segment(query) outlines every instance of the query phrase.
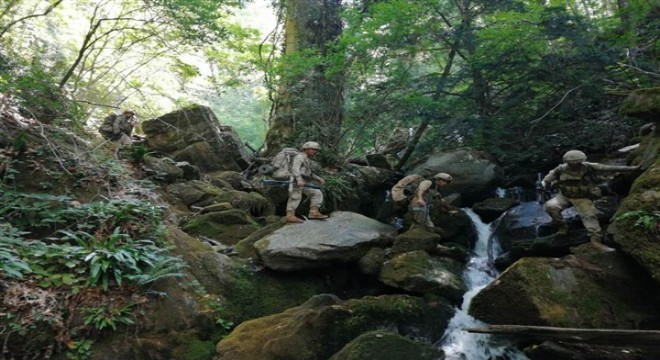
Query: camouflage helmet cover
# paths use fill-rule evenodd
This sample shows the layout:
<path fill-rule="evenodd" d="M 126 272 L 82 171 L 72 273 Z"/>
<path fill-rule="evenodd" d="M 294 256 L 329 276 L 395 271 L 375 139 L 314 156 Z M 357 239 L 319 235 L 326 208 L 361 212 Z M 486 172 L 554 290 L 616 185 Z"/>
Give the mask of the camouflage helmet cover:
<path fill-rule="evenodd" d="M 320 150 L 320 146 L 317 142 L 309 141 L 305 143 L 304 143 L 302 147 L 303 150 L 307 149 L 311 149 Z"/>
<path fill-rule="evenodd" d="M 433 176 L 433 179 L 438 180 L 444 180 L 448 182 L 450 182 L 453 180 L 452 176 L 446 173 L 438 173 Z"/>
<path fill-rule="evenodd" d="M 563 155 L 563 162 L 568 163 L 580 163 L 584 161 L 586 161 L 587 157 L 586 154 L 581 151 L 577 150 L 570 150 Z"/>

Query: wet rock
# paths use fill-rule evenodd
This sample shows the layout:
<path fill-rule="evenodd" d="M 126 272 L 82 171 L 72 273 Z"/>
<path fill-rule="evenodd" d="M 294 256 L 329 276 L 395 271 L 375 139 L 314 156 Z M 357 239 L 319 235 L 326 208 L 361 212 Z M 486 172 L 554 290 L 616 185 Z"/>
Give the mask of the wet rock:
<path fill-rule="evenodd" d="M 508 198 L 490 198 L 481 202 L 474 204 L 472 208 L 474 212 L 478 214 L 484 223 L 490 223 L 498 218 L 498 217 L 511 208 L 519 204 L 519 202 L 515 200 Z"/>
<path fill-rule="evenodd" d="M 376 276 L 381 272 L 382 266 L 385 261 L 386 257 L 386 249 L 374 247 L 369 250 L 358 262 L 358 266 L 363 274 Z"/>
<path fill-rule="evenodd" d="M 195 216 L 185 223 L 182 229 L 190 234 L 197 235 L 202 235 L 217 240 L 226 245 L 233 245 L 261 227 L 254 221 L 250 215 L 241 210 L 235 209 L 223 211 L 211 212 Z"/>
<path fill-rule="evenodd" d="M 389 254 L 397 254 L 420 250 L 430 251 L 436 248 L 436 247 L 442 238 L 440 235 L 427 231 L 423 227 L 417 226 L 413 226 L 407 231 L 397 236 L 392 246 L 389 250 Z"/>

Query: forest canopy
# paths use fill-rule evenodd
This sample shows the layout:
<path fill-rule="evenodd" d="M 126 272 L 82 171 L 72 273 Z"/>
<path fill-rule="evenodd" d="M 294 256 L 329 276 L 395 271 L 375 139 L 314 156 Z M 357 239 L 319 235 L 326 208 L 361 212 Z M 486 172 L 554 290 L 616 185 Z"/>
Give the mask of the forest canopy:
<path fill-rule="evenodd" d="M 68 2 L 60 0 L 0 0 L 0 91 L 18 99 L 37 118 L 80 129 L 113 110 L 135 107 L 144 119 L 196 102 L 212 106 L 223 123 L 235 126 L 243 139 L 257 149 L 266 138 L 266 147 L 297 146 L 303 139 L 315 138 L 334 150 L 333 157 L 345 158 L 386 149 L 388 144 L 402 141 L 407 151 L 397 148 L 398 166 L 431 150 L 469 146 L 490 151 L 501 162 L 525 165 L 579 144 L 586 151 L 603 152 L 624 144 L 634 132 L 638 123 L 619 114 L 620 103 L 631 90 L 658 86 L 660 7 L 652 0 L 615 1 L 611 0 L 530 2 L 522 1 L 369 0 L 316 2 L 270 1 L 276 24 L 262 34 L 246 25 L 244 7 L 253 10 L 265 1 L 199 0 L 141 0 Z"/>

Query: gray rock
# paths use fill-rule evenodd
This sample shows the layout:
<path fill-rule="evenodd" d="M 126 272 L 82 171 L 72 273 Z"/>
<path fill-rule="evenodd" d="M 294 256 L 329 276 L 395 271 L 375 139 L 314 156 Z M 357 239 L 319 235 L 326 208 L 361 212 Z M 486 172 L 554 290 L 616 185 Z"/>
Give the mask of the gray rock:
<path fill-rule="evenodd" d="M 254 245 L 262 261 L 267 267 L 277 270 L 298 270 L 302 269 L 324 267 L 334 262 L 352 262 L 362 258 L 372 246 L 387 246 L 393 242 L 397 232 L 395 228 L 359 214 L 350 212 L 335 212 L 326 220 L 309 220 L 302 224 L 295 224 L 287 225 L 258 241 Z"/>

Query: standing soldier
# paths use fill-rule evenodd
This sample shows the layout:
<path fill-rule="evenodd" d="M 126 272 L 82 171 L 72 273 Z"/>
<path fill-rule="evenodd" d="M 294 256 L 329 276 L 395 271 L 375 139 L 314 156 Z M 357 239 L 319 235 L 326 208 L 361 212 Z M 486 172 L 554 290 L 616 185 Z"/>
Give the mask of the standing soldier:
<path fill-rule="evenodd" d="M 603 234 L 597 216 L 597 211 L 592 199 L 596 199 L 602 195 L 597 185 L 597 172 L 609 172 L 638 170 L 640 166 L 613 166 L 596 163 L 586 162 L 587 156 L 579 150 L 570 150 L 563 155 L 563 163 L 551 170 L 541 183 L 544 190 L 551 185 L 557 184 L 559 188 L 559 193 L 545 203 L 544 208 L 552 219 L 552 223 L 557 227 L 559 234 L 564 235 L 568 234 L 569 230 L 567 223 L 563 220 L 562 210 L 573 205 L 580 216 L 581 220 L 589 235 L 591 243 L 603 250 L 609 251 L 613 250 L 602 243 Z"/>
<path fill-rule="evenodd" d="M 113 153 L 116 155 L 120 147 L 130 145 L 132 144 L 132 140 L 131 135 L 133 128 L 137 121 L 135 113 L 131 110 L 126 110 L 119 115 L 111 114 L 106 117 L 99 128 L 99 133 L 108 141 L 112 142 L 114 146 Z"/>
<path fill-rule="evenodd" d="M 324 179 L 312 173 L 312 166 L 310 158 L 316 155 L 320 149 L 319 143 L 310 141 L 303 144 L 302 148 L 302 152 L 294 156 L 292 160 L 291 171 L 291 180 L 294 184 L 290 188 L 286 211 L 286 219 L 287 223 L 302 223 L 303 221 L 295 216 L 295 212 L 301 201 L 303 193 L 310 198 L 310 209 L 308 219 L 326 219 L 328 216 L 321 214 L 319 209 L 323 201 L 323 195 L 321 191 L 322 190 L 304 187 L 305 183 L 311 180 L 316 180 L 321 186 L 325 183 Z"/>
<path fill-rule="evenodd" d="M 439 173 L 433 176 L 433 182 L 430 180 L 425 180 L 421 181 L 415 190 L 409 206 L 409 210 L 412 215 L 414 223 L 425 226 L 428 228 L 434 228 L 434 225 L 430 218 L 430 207 L 433 193 L 438 188 L 444 187 L 452 181 L 452 176 L 446 173 Z M 450 215 L 455 215 L 458 211 L 443 201 L 442 200 L 441 205 Z M 431 189 L 435 183 L 436 189 Z"/>

